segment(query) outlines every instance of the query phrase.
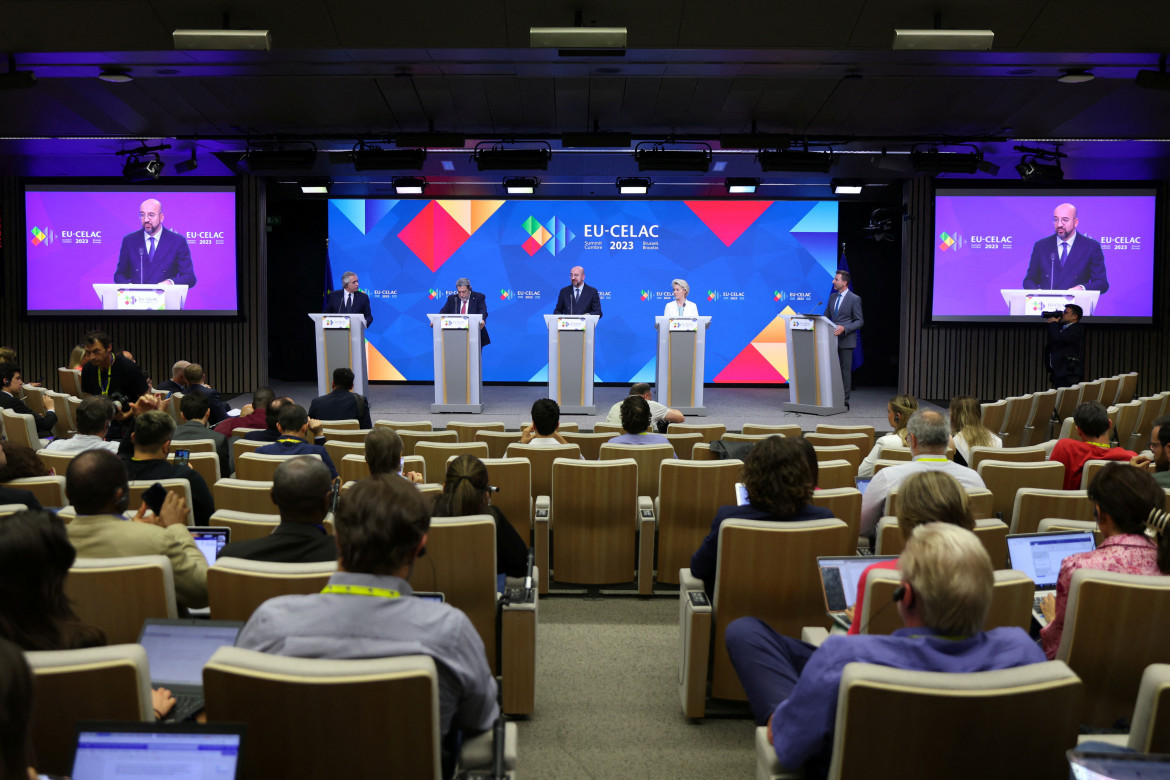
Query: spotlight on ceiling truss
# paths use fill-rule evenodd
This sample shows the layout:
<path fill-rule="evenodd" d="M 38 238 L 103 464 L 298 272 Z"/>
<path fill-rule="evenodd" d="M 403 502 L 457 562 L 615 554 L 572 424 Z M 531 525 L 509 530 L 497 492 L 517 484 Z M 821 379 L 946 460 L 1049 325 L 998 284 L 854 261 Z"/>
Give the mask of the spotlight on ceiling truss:
<path fill-rule="evenodd" d="M 944 146 L 960 147 L 972 150 L 968 152 L 946 151 L 940 150 L 939 145 L 929 144 L 918 144 L 912 148 L 910 156 L 914 172 L 934 175 L 945 173 L 973 174 L 981 171 L 993 176 L 998 174 L 999 166 L 984 159 L 982 151 L 973 144 L 944 144 Z"/>
<path fill-rule="evenodd" d="M 712 150 L 710 145 L 703 142 L 666 142 L 640 142 L 635 149 L 635 158 L 639 171 L 678 171 L 707 173 L 710 168 L 712 159 Z M 670 145 L 683 148 L 666 148 Z"/>

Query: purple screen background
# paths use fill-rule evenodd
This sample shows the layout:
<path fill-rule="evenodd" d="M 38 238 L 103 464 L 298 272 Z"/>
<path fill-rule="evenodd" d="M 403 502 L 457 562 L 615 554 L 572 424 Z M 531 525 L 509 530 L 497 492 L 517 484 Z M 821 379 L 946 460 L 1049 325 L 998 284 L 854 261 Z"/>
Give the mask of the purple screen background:
<path fill-rule="evenodd" d="M 80 191 L 58 188 L 35 189 L 30 186 L 25 193 L 28 296 L 28 311 L 98 310 L 101 306 L 92 284 L 112 282 L 123 237 L 142 228 L 138 216 L 142 201 L 154 197 L 162 203 L 164 217 L 163 226 L 186 236 L 197 282 L 188 292 L 184 310 L 237 312 L 235 192 L 228 187 L 223 191 L 186 191 L 91 189 Z M 62 231 L 100 232 L 100 243 L 65 243 Z M 38 230 L 49 238 L 34 245 L 34 230 Z"/>
<path fill-rule="evenodd" d="M 1052 220 L 1054 208 L 1064 202 L 1074 203 L 1078 213 L 1078 232 L 1101 242 L 1110 289 L 1100 297 L 1094 316 L 1151 318 L 1153 301 L 1155 194 L 1104 194 L 1084 195 L 1066 192 L 1040 195 L 937 194 L 935 202 L 933 316 L 1008 316 L 1008 310 L 999 290 L 1009 288 L 1021 289 L 1035 241 L 1054 235 Z M 944 233 L 957 241 L 943 251 Z M 1010 238 L 1011 244 L 977 239 Z"/>

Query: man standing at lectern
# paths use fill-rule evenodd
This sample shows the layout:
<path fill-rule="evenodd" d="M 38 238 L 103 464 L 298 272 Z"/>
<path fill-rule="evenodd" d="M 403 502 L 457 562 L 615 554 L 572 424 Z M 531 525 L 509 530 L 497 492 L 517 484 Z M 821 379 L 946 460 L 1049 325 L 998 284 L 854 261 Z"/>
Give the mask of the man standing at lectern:
<path fill-rule="evenodd" d="M 823 315 L 835 323 L 834 335 L 838 338 L 838 349 L 845 404 L 846 409 L 850 408 L 853 354 L 858 338 L 857 332 L 863 325 L 861 298 L 849 289 L 850 275 L 848 271 L 838 270 L 833 281 L 834 291 Z"/>
<path fill-rule="evenodd" d="M 571 284 L 560 290 L 557 303 L 553 313 L 557 315 L 575 315 L 596 314 L 599 318 L 602 314 L 599 292 L 595 288 L 584 283 L 585 275 L 583 267 L 577 266 L 571 269 Z"/>
<path fill-rule="evenodd" d="M 358 290 L 359 279 L 355 272 L 348 271 L 342 274 L 342 289 L 333 291 L 328 294 L 327 301 L 324 313 L 331 314 L 337 313 L 354 314 L 363 314 L 367 328 L 371 325 L 373 320 L 368 295 Z"/>
<path fill-rule="evenodd" d="M 114 283 L 180 285 L 194 287 L 197 283 L 186 238 L 178 232 L 163 227 L 164 215 L 160 201 L 149 198 L 140 205 L 140 217 L 142 229 L 123 237 L 118 263 L 113 279 Z"/>
<path fill-rule="evenodd" d="M 490 338 L 486 329 L 486 320 L 488 316 L 488 310 L 486 302 L 486 296 L 482 293 L 472 291 L 471 285 L 468 278 L 459 278 L 456 282 L 456 294 L 449 296 L 438 314 L 481 314 L 482 318 L 480 322 L 481 334 L 480 347 L 490 344 Z"/>
<path fill-rule="evenodd" d="M 1103 294 L 1109 289 L 1101 243 L 1077 232 L 1078 219 L 1076 207 L 1070 203 L 1064 203 L 1055 208 L 1053 219 L 1055 235 L 1040 240 L 1034 245 L 1027 273 L 1022 283 L 1023 289 L 1096 290 Z"/>

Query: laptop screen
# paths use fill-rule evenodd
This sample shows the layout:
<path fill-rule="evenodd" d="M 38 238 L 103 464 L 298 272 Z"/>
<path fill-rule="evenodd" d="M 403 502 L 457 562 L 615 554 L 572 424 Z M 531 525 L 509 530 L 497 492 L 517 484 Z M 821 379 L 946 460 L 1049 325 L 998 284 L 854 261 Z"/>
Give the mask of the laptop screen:
<path fill-rule="evenodd" d="M 207 561 L 209 566 L 214 564 L 218 558 L 219 552 L 230 540 L 230 529 L 225 527 L 190 528 L 191 535 L 196 545 Z"/>
<path fill-rule="evenodd" d="M 215 621 L 199 619 L 148 619 L 144 624 L 139 641 L 147 653 L 153 686 L 202 686 L 202 670 L 216 650 L 223 646 L 234 646 L 238 634 L 244 623 L 235 621 Z"/>
<path fill-rule="evenodd" d="M 230 724 L 218 724 L 206 726 L 127 722 L 83 722 L 78 724 L 77 746 L 71 776 L 77 780 L 89 780 L 95 778 L 154 777 L 199 778 L 220 778 L 227 780 L 238 777 L 243 726 Z"/>
<path fill-rule="evenodd" d="M 854 605 L 861 575 L 870 566 L 879 562 L 896 560 L 898 556 L 864 556 L 826 557 L 822 556 L 817 559 L 825 595 L 827 610 L 833 612 L 838 612 Z"/>
<path fill-rule="evenodd" d="M 1011 535 L 1007 536 L 1010 567 L 1023 572 L 1034 581 L 1037 590 L 1055 589 L 1062 560 L 1072 554 L 1095 550 L 1094 533 L 1086 531 Z"/>

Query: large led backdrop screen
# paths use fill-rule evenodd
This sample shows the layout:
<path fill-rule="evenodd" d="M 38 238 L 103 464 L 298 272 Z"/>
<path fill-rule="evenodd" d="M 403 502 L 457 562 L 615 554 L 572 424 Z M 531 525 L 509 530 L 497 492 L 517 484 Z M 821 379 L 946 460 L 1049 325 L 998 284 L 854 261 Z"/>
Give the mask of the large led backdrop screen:
<path fill-rule="evenodd" d="M 367 332 L 370 379 L 380 380 L 433 380 L 432 336 L 426 314 L 438 312 L 460 277 L 469 277 L 474 290 L 486 294 L 491 343 L 482 351 L 485 381 L 547 382 L 547 330 L 543 315 L 553 313 L 559 290 L 568 284 L 571 267 L 583 266 L 586 284 L 598 288 L 604 313 L 596 333 L 596 381 L 622 383 L 655 380 L 655 319 L 672 299 L 671 279 L 686 279 L 700 315 L 710 315 L 704 381 L 710 383 L 769 383 L 786 381 L 787 369 L 782 313 L 823 311 L 837 264 L 838 207 L 834 201 L 617 201 L 333 199 L 328 204 L 331 285 L 339 290 L 342 272 L 357 272 L 361 289 L 370 295 L 374 320 Z"/>

